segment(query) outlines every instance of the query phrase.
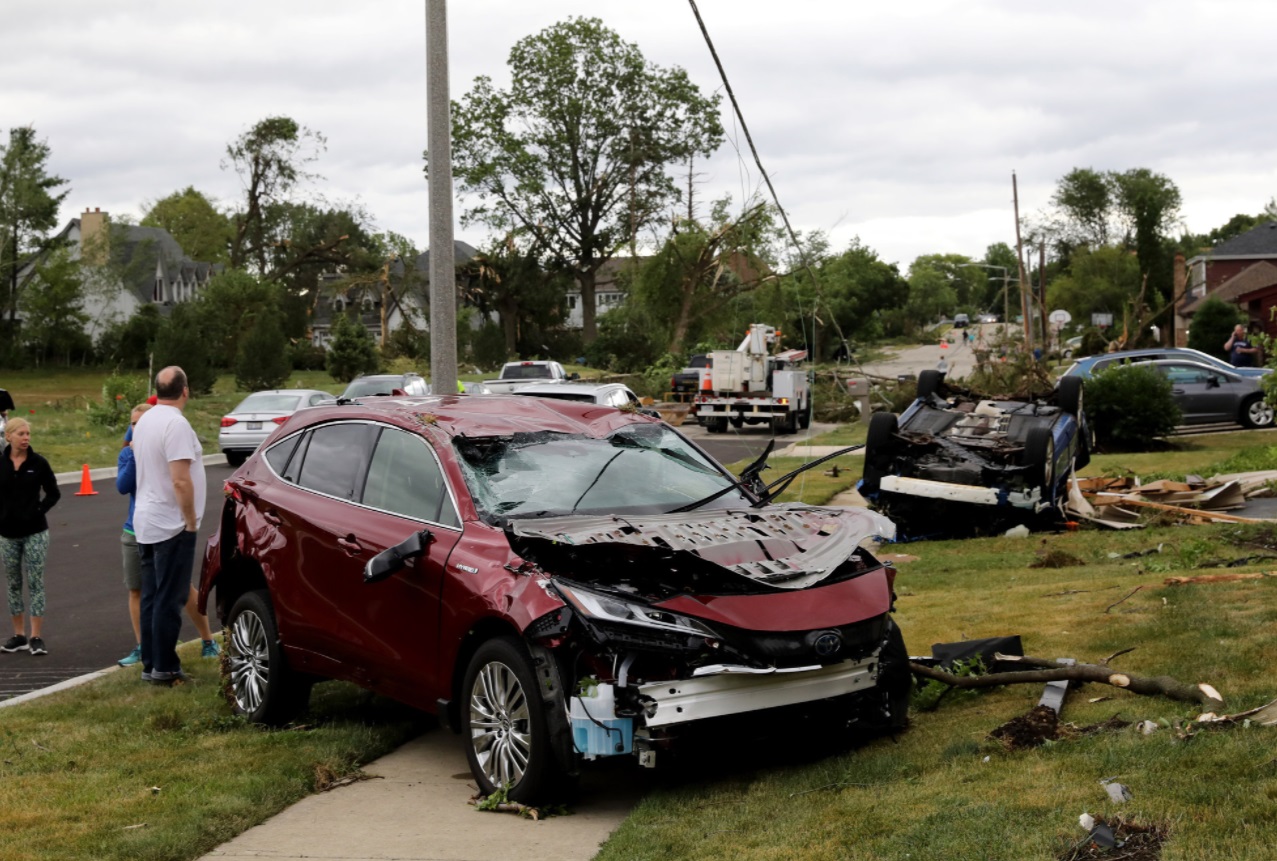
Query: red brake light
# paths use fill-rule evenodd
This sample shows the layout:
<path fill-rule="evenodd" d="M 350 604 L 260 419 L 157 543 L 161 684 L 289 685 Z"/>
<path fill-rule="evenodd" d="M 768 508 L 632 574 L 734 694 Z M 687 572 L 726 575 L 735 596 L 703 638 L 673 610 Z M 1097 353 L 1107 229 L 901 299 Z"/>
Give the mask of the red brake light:
<path fill-rule="evenodd" d="M 288 420 L 289 416 L 278 416 L 270 420 L 279 426 Z"/>
<path fill-rule="evenodd" d="M 236 419 L 229 417 L 223 417 L 221 420 L 220 426 L 224 428 L 232 426 L 237 423 Z"/>

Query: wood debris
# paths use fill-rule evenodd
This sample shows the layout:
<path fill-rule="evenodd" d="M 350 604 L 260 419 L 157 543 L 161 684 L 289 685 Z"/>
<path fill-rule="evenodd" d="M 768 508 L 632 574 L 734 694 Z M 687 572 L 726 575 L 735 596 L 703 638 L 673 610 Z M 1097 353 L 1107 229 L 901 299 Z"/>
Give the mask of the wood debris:
<path fill-rule="evenodd" d="M 1133 528 L 1144 525 L 1141 511 L 1158 511 L 1188 525 L 1217 522 L 1248 523 L 1271 522 L 1267 520 L 1223 513 L 1244 509 L 1249 499 L 1270 494 L 1273 483 L 1277 481 L 1277 470 L 1219 476 L 1207 481 L 1198 476 L 1187 476 L 1184 482 L 1164 480 L 1143 483 L 1135 476 L 1073 478 L 1070 483 L 1067 512 L 1070 516 L 1111 528 Z"/>

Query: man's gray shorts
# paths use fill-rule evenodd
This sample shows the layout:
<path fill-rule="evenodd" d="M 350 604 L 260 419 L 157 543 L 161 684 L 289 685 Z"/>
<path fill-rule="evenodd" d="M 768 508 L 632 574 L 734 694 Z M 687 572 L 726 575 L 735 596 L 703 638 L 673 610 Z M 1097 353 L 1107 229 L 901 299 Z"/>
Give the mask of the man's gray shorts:
<path fill-rule="evenodd" d="M 124 583 L 127 589 L 140 591 L 141 587 L 140 557 L 136 536 L 128 532 L 122 532 L 121 539 L 124 579 Z"/>

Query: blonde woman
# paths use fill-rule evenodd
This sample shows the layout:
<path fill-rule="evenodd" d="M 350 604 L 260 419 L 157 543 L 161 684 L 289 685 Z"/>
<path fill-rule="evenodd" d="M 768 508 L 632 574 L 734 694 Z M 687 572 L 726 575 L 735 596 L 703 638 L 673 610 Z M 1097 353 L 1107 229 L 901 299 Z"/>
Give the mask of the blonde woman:
<path fill-rule="evenodd" d="M 27 651 L 36 656 L 48 654 L 42 636 L 42 625 L 45 608 L 44 571 L 49 544 L 49 534 L 46 513 L 61 499 L 56 479 L 47 461 L 32 449 L 30 424 L 24 418 L 11 418 L 3 429 L 6 445 L 0 460 L 0 554 L 7 576 L 7 596 L 15 635 L 0 646 L 0 651 L 8 653 Z M 24 576 L 30 605 L 30 640 L 26 635 L 26 618 L 23 596 Z"/>

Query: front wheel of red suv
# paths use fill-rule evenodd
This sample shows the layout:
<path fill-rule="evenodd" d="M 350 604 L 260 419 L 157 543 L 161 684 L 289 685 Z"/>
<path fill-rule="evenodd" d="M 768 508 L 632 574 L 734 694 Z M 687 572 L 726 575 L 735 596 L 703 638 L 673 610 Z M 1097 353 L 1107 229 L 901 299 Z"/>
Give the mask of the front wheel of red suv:
<path fill-rule="evenodd" d="M 235 601 L 228 618 L 227 650 L 223 665 L 223 673 L 228 676 L 226 690 L 234 710 L 256 723 L 278 726 L 286 724 L 304 710 L 309 700 L 311 680 L 298 674 L 289 667 L 281 646 L 269 593 L 263 589 L 244 593 Z"/>
<path fill-rule="evenodd" d="M 528 652 L 521 642 L 512 638 L 495 638 L 481 645 L 469 662 L 463 684 L 466 755 L 473 774 L 484 794 L 490 794 L 505 786 L 509 800 L 532 804 L 555 800 L 566 789 L 567 781 L 554 756 L 554 745 Z"/>

